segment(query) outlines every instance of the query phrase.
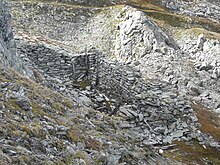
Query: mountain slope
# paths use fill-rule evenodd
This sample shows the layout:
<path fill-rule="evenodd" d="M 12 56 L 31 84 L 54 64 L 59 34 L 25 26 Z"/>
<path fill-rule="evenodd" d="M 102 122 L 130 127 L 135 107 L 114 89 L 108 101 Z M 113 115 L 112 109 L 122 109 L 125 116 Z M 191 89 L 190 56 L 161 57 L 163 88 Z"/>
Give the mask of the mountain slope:
<path fill-rule="evenodd" d="M 165 157 L 187 164 L 219 164 L 219 119 L 220 107 L 219 90 L 220 66 L 219 17 L 219 4 L 214 1 L 203 0 L 200 4 L 196 1 L 157 0 L 151 1 L 145 0 L 117 1 L 91 1 L 65 0 L 55 1 L 51 0 L 17 1 L 9 1 L 12 14 L 17 52 L 3 54 L 3 61 L 13 61 L 12 67 L 24 74 L 27 67 L 33 71 L 33 81 L 23 77 L 13 71 L 1 67 L 1 89 L 2 129 L 1 154 L 5 164 L 12 162 L 18 164 L 23 162 L 30 163 L 63 164 L 125 164 L 177 164 Z M 14 42 L 9 24 L 6 23 L 9 28 L 3 31 L 3 44 L 8 39 Z M 16 61 L 9 58 L 17 53 Z M 16 67 L 24 64 L 21 59 L 25 62 L 25 67 Z M 21 156 L 26 153 L 27 157 Z"/>
<path fill-rule="evenodd" d="M 77 164 L 114 164 L 126 162 L 134 164 L 135 162 L 144 163 L 148 162 L 154 164 L 157 162 L 164 162 L 168 161 L 154 154 L 149 146 L 141 147 L 135 144 L 133 140 L 129 138 L 133 133 L 127 129 L 120 129 L 120 123 L 123 122 L 123 118 L 110 117 L 102 113 L 100 113 L 90 108 L 79 107 L 67 98 L 40 85 L 27 78 L 20 75 L 11 69 L 7 69 L 1 66 L 0 69 L 0 125 L 1 123 L 0 132 L 1 136 L 0 143 L 0 150 L 1 164 Z"/>

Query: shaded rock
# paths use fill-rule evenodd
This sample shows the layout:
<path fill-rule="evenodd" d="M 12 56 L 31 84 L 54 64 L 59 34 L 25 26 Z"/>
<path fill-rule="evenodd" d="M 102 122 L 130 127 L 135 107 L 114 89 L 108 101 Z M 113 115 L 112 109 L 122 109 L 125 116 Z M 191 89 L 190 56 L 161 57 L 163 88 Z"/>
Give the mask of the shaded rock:
<path fill-rule="evenodd" d="M 178 130 L 174 132 L 171 133 L 171 137 L 174 138 L 179 138 L 183 136 L 183 134 L 189 131 L 188 129 L 183 129 L 185 130 Z"/>
<path fill-rule="evenodd" d="M 7 3 L 3 1 L 1 1 L 0 4 L 1 9 L 0 16 L 0 39 L 1 37 L 0 44 L 0 63 L 4 66 L 8 67 L 12 67 L 17 71 L 27 76 L 28 76 L 32 77 L 33 75 L 32 71 L 25 66 L 16 50 L 16 47 L 13 34 L 12 32 L 11 23 L 11 17 L 9 13 L 9 8 Z"/>
<path fill-rule="evenodd" d="M 32 109 L 30 102 L 26 99 L 21 98 L 16 100 L 16 104 L 18 104 L 20 108 L 26 111 L 31 111 Z"/>

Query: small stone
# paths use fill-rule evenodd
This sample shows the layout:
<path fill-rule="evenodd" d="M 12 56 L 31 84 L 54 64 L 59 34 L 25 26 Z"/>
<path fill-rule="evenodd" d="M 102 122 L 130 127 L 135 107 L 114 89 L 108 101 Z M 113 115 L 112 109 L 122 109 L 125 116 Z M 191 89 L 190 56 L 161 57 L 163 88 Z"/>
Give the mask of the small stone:
<path fill-rule="evenodd" d="M 182 137 L 184 132 L 186 131 L 184 130 L 178 130 L 172 133 L 171 134 L 172 138 L 178 138 Z"/>
<path fill-rule="evenodd" d="M 16 151 L 12 150 L 8 150 L 9 154 L 12 156 L 16 155 L 18 153 Z"/>
<path fill-rule="evenodd" d="M 105 101 L 104 98 L 103 98 L 99 96 L 97 96 L 96 99 L 98 102 L 102 102 Z"/>
<path fill-rule="evenodd" d="M 220 145 L 216 142 L 210 142 L 209 144 L 211 147 L 220 148 Z"/>
<path fill-rule="evenodd" d="M 85 144 L 81 142 L 78 142 L 77 144 L 77 148 L 80 150 L 84 150 L 85 148 Z"/>
<path fill-rule="evenodd" d="M 139 116 L 137 115 L 139 114 L 134 111 L 130 109 L 128 109 L 128 112 L 134 116 L 135 117 Z"/>
<path fill-rule="evenodd" d="M 75 154 L 75 152 L 73 148 L 69 146 L 66 147 L 68 153 L 71 154 Z"/>
<path fill-rule="evenodd" d="M 127 77 L 127 80 L 130 81 L 134 81 L 136 79 L 133 77 Z"/>
<path fill-rule="evenodd" d="M 139 114 L 138 117 L 139 115 L 139 120 L 140 122 L 143 121 L 144 117 L 143 114 Z"/>
<path fill-rule="evenodd" d="M 129 111 L 124 108 L 125 107 L 120 107 L 120 112 L 127 116 L 127 117 L 131 118 L 133 116 L 128 112 Z"/>
<path fill-rule="evenodd" d="M 164 139 L 163 138 L 163 143 L 170 143 L 171 145 L 173 138 L 174 137 L 168 136 Z"/>
<path fill-rule="evenodd" d="M 32 108 L 29 101 L 26 99 L 18 99 L 16 102 L 19 106 L 20 107 L 24 110 L 27 111 L 31 111 L 32 109 Z"/>
<path fill-rule="evenodd" d="M 164 151 L 161 149 L 159 149 L 159 154 L 163 154 Z"/>
<path fill-rule="evenodd" d="M 125 123 L 120 123 L 120 127 L 123 128 L 133 128 L 134 126 L 134 125 L 129 123 L 123 122 Z"/>
<path fill-rule="evenodd" d="M 2 102 L 0 102 L 0 110 L 6 109 L 5 108 L 4 103 Z"/>
<path fill-rule="evenodd" d="M 187 126 L 188 126 L 186 122 L 183 122 L 182 124 L 183 128 L 187 128 Z"/>

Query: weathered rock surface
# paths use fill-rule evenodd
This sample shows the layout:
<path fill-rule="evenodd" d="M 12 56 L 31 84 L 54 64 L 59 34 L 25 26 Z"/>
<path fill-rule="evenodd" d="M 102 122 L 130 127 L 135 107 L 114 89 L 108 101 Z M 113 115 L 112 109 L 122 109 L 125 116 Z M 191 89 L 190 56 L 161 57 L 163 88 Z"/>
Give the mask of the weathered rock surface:
<path fill-rule="evenodd" d="M 146 56 L 147 54 L 156 53 L 168 54 L 168 50 L 167 46 L 174 47 L 172 48 L 176 48 L 178 47 L 155 23 L 148 19 L 146 14 L 145 13 L 133 8 L 125 7 L 118 16 L 119 22 L 117 29 L 118 27 L 117 38 L 116 36 L 115 52 L 116 56 L 119 56 L 118 60 L 119 59 L 124 59 L 127 61 L 138 60 Z"/>
<path fill-rule="evenodd" d="M 11 24 L 11 16 L 9 13 L 9 9 L 7 3 L 6 3 L 2 1 L 0 3 L 0 63 L 6 66 L 15 68 L 17 71 L 23 74 L 28 76 L 32 76 L 32 75 L 31 71 L 24 66 L 19 56 L 16 51 L 16 47 L 12 31 Z"/>

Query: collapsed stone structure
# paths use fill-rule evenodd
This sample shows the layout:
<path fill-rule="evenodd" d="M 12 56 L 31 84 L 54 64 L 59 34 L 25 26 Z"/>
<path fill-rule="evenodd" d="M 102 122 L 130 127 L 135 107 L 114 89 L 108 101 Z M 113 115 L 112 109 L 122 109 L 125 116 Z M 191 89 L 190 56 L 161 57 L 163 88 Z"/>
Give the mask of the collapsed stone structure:
<path fill-rule="evenodd" d="M 197 119 L 193 112 L 189 103 L 184 97 L 178 95 L 176 90 L 172 89 L 172 85 L 165 82 L 144 80 L 140 71 L 136 70 L 130 66 L 124 65 L 113 61 L 111 62 L 103 57 L 95 50 L 87 52 L 94 58 L 88 58 L 87 63 L 85 60 L 85 54 L 77 55 L 73 55 L 63 50 L 50 49 L 42 45 L 26 45 L 23 43 L 18 49 L 23 56 L 24 59 L 27 58 L 33 63 L 36 68 L 41 70 L 47 75 L 58 81 L 61 86 L 47 79 L 51 83 L 53 88 L 68 95 L 69 94 L 73 99 L 77 98 L 76 93 L 73 92 L 77 86 L 73 84 L 76 82 L 76 73 L 80 73 L 81 80 L 78 79 L 78 84 L 83 83 L 83 81 L 88 81 L 84 88 L 84 95 L 86 96 L 81 95 L 84 101 L 83 105 L 87 99 L 87 104 L 98 110 L 113 115 L 118 115 L 123 114 L 127 121 L 121 123 L 121 127 L 123 128 L 136 130 L 136 138 L 143 140 L 145 145 L 168 143 L 171 143 L 173 139 L 185 139 L 189 140 L 201 135 L 196 133 L 197 127 Z M 85 72 L 87 67 L 93 67 L 93 70 L 88 70 L 88 74 Z M 97 78 L 98 75 L 99 82 L 95 85 Z M 81 92 L 77 91 L 79 96 Z"/>

